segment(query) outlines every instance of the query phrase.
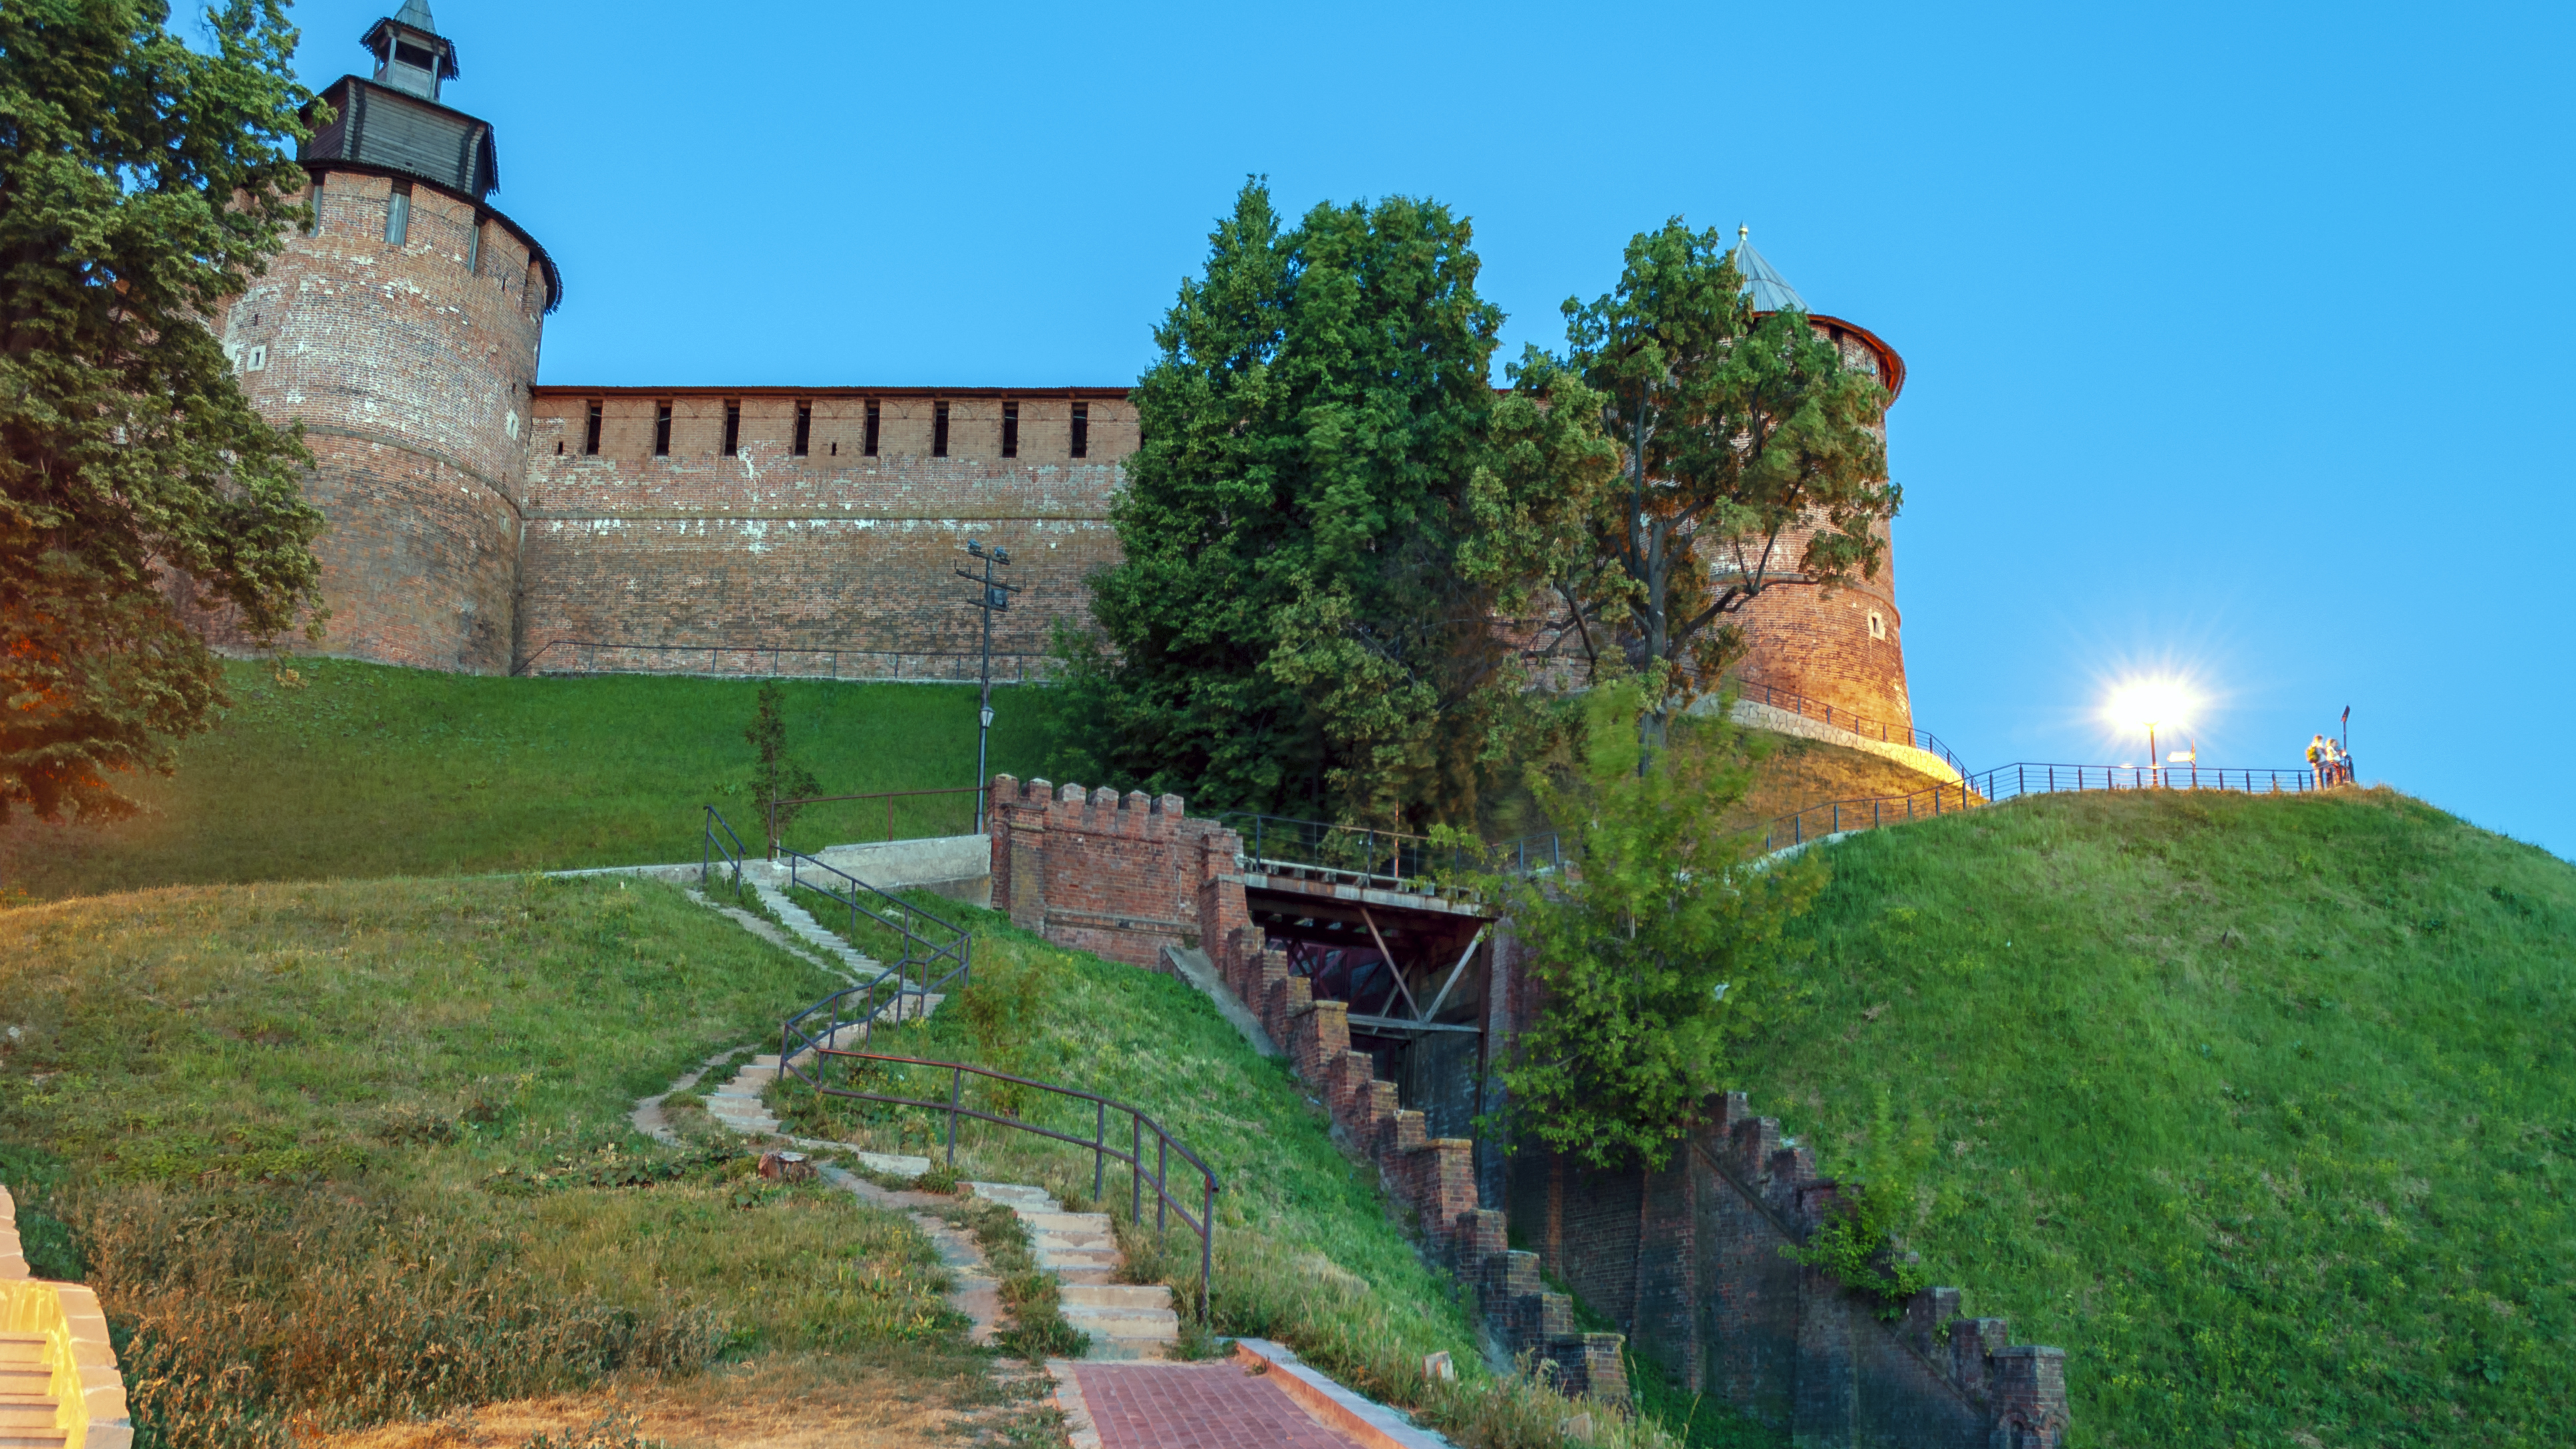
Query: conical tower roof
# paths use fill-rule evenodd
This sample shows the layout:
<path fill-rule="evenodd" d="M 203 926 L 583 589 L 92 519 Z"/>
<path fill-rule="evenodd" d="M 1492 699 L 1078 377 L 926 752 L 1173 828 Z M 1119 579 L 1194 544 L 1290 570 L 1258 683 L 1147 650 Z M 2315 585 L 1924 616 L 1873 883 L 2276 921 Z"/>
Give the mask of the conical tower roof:
<path fill-rule="evenodd" d="M 1751 246 L 1748 226 L 1739 225 L 1739 244 L 1734 253 L 1737 267 L 1745 279 L 1746 287 L 1755 310 L 1763 312 L 1793 311 L 1806 312 L 1810 310 L 1798 292 Z"/>
<path fill-rule="evenodd" d="M 438 34 L 427 0 L 406 0 L 393 18 L 398 23 L 433 34 Z"/>

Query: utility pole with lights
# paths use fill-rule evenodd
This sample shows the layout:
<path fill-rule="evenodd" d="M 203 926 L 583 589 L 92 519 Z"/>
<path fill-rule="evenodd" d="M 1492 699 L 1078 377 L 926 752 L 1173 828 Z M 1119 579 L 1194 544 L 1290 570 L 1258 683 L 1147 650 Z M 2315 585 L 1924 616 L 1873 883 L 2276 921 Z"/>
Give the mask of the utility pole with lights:
<path fill-rule="evenodd" d="M 994 614 L 1008 610 L 1010 594 L 1019 591 L 1020 586 L 998 582 L 993 571 L 996 566 L 1009 566 L 1008 550 L 997 547 L 988 551 L 979 540 L 970 538 L 965 551 L 982 563 L 981 575 L 962 567 L 953 570 L 959 577 L 981 584 L 977 605 L 983 612 L 983 637 L 975 834 L 986 833 L 989 784 L 987 773 L 989 735 L 994 717 L 991 701 L 991 666 Z"/>

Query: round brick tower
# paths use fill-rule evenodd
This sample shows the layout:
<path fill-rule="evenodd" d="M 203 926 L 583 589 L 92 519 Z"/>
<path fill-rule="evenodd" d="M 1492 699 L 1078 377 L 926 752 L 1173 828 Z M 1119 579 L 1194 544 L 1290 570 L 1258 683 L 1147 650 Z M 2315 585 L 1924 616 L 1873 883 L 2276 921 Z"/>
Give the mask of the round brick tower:
<path fill-rule="evenodd" d="M 1745 613 L 1748 654 L 1737 672 L 1749 683 L 1767 685 L 1856 717 L 1855 727 L 1884 726 L 1893 738 L 1913 725 L 1902 651 L 1901 617 L 1894 598 L 1892 545 L 1876 577 L 1833 592 L 1800 584 L 1767 588 Z M 1905 382 L 1903 359 L 1875 334 L 1849 321 L 1813 311 L 1751 244 L 1741 229 L 1736 257 L 1757 312 L 1805 311 L 1813 328 L 1837 344 L 1847 365 L 1875 376 L 1893 401 Z M 1803 551 L 1807 533 L 1798 531 L 1783 539 L 1782 553 L 1793 560 Z M 1883 522 L 1876 530 L 1883 542 L 1890 538 Z"/>
<path fill-rule="evenodd" d="M 223 338 L 253 404 L 274 423 L 302 422 L 317 465 L 305 487 L 329 524 L 317 546 L 330 616 L 324 653 L 452 671 L 504 673 L 512 666 L 525 451 L 543 319 L 561 299 L 554 263 L 527 232 L 487 203 L 499 181 L 491 126 L 440 103 L 441 85 L 459 74 L 455 44 L 437 33 L 426 0 L 409 0 L 362 37 L 375 62 L 371 77 L 345 76 L 322 92 L 335 117 L 306 143 L 301 156 L 319 213 L 228 312 Z"/>

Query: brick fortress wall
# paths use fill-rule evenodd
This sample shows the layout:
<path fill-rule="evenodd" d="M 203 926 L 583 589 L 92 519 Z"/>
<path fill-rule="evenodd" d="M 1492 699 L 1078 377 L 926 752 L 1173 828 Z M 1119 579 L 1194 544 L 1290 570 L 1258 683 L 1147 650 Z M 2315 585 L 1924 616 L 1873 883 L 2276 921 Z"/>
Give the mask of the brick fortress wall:
<path fill-rule="evenodd" d="M 317 465 L 305 488 L 329 523 L 317 545 L 330 621 L 324 652 L 458 672 L 501 673 L 511 668 L 520 538 L 517 497 L 547 294 L 528 249 L 510 229 L 465 200 L 415 182 L 405 242 L 384 241 L 392 181 L 366 172 L 323 169 L 319 225 L 313 233 L 289 233 L 285 250 L 228 310 L 221 335 L 251 402 L 274 423 L 302 420 Z M 212 628 L 218 643 L 239 643 L 219 620 Z"/>
<path fill-rule="evenodd" d="M 1511 1213 L 1537 1240 L 1544 1263 L 1580 1299 L 1624 1329 L 1631 1343 L 1686 1393 L 1707 1393 L 1801 1444 L 1915 1444 L 1929 1449 L 2057 1449 L 2069 1419 L 2062 1349 L 2012 1344 L 2005 1319 L 1962 1317 L 1958 1288 L 1927 1288 L 1906 1302 L 1898 1322 L 1880 1320 L 1871 1303 L 1782 1253 L 1824 1224 L 1843 1185 L 1818 1175 L 1810 1151 L 1782 1135 L 1778 1121 L 1753 1115 L 1743 1092 L 1712 1098 L 1662 1171 L 1588 1171 L 1565 1157 L 1535 1147 L 1514 1155 L 1508 1200 Z"/>
<path fill-rule="evenodd" d="M 536 397 L 522 602 L 522 668 L 578 669 L 577 643 L 967 655 L 982 647 L 972 586 L 952 575 L 969 537 L 1009 550 L 1013 562 L 997 576 L 1023 588 L 994 628 L 997 656 L 1043 656 L 1055 620 L 1088 621 L 1087 574 L 1118 558 L 1107 512 L 1137 438 L 1134 410 L 1121 390 L 595 390 L 543 388 Z M 1004 405 L 1017 404 L 1017 457 L 1002 457 Z M 1071 456 L 1074 405 L 1087 409 L 1086 457 Z M 934 409 L 949 407 L 948 456 L 934 456 Z M 740 408 L 735 455 L 723 454 L 727 404 Z M 872 401 L 879 411 L 878 453 L 866 455 L 866 415 Z M 658 411 L 670 407 L 669 454 L 655 454 Z M 843 661 L 842 676 L 886 672 L 885 662 Z M 798 406 L 809 409 L 807 451 L 794 453 Z M 587 454 L 589 408 L 601 409 L 599 452 Z M 655 667 L 640 654 L 627 667 Z"/>

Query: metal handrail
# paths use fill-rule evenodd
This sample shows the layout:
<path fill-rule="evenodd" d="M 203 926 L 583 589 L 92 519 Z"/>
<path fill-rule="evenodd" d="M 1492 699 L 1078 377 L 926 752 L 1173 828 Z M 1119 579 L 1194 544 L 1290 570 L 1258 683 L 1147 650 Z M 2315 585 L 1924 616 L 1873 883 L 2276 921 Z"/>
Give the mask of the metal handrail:
<path fill-rule="evenodd" d="M 1722 687 L 1732 689 L 1738 701 L 1756 698 L 1767 707 L 1778 708 L 1866 737 L 1874 735 L 1883 742 L 1900 743 L 1937 755 L 1964 776 L 1971 772 L 1959 756 L 1933 733 L 1906 725 L 1895 725 L 1753 679 L 1738 676 L 1725 681 Z"/>
<path fill-rule="evenodd" d="M 2026 795 L 2154 789 L 2201 790 L 2259 794 L 2308 793 L 2322 788 L 2313 770 L 2224 767 L 2075 765 L 2025 762 L 2006 765 L 1902 795 L 1856 798 L 1824 802 L 1733 832 L 1740 835 L 1762 830 L 1764 851 L 1804 844 L 1807 819 L 1824 812 L 1830 833 L 1876 828 L 1984 807 Z M 1792 839 L 1784 843 L 1777 838 L 1785 826 Z"/>
<path fill-rule="evenodd" d="M 1207 1321 L 1213 1254 L 1213 1204 L 1222 1184 L 1213 1169 L 1158 1122 L 1135 1107 L 1101 1095 L 968 1064 L 844 1049 L 836 1044 L 837 1024 L 820 1040 L 801 1030 L 799 1025 L 831 1002 L 827 1000 L 789 1020 L 781 1031 L 781 1067 L 823 1094 L 942 1112 L 946 1114 L 945 1162 L 954 1168 L 958 1119 L 968 1117 L 1093 1150 L 1095 1160 L 1094 1201 L 1103 1196 L 1107 1162 L 1119 1161 L 1131 1167 L 1130 1221 L 1141 1224 L 1142 1188 L 1150 1183 L 1155 1189 L 1157 1234 L 1168 1230 L 1167 1212 L 1202 1237 L 1202 1256 L 1198 1300 L 1199 1320 Z M 1013 1117 L 980 1110 L 963 1104 L 962 1081 L 969 1074 L 1095 1104 L 1095 1132 L 1088 1140 Z M 929 1068 L 950 1073 L 951 1088 L 945 1103 L 828 1085 L 823 1064 L 831 1058 Z M 1169 1191 L 1168 1157 L 1176 1153 L 1201 1175 L 1203 1187 L 1197 1217 Z M 1131 1117 L 1130 1144 L 1122 1152 L 1105 1127 L 1112 1110 Z M 1150 1130 L 1155 1141 L 1154 1171 L 1149 1178 L 1144 1169 L 1145 1133 Z"/>
<path fill-rule="evenodd" d="M 1462 848 L 1442 845 L 1425 835 L 1232 810 L 1218 816 L 1218 823 L 1235 830 L 1245 843 L 1245 860 L 1352 876 L 1401 888 L 1432 876 L 1444 852 L 1453 868 L 1468 865 L 1471 853 Z"/>
<path fill-rule="evenodd" d="M 704 806 L 705 816 L 702 832 L 701 888 L 706 887 L 715 859 L 722 858 L 730 865 L 733 895 L 740 900 L 744 851 L 738 836 L 713 805 Z M 716 832 L 720 827 L 731 844 L 729 849 L 725 840 L 718 840 Z"/>
<path fill-rule="evenodd" d="M 778 814 L 781 807 L 801 807 L 812 804 L 882 799 L 886 801 L 887 833 L 885 839 L 890 842 L 894 839 L 894 802 L 898 799 L 921 796 L 952 795 L 961 794 L 982 797 L 986 787 L 950 787 L 937 789 L 881 792 L 834 796 L 793 798 L 773 801 L 768 804 L 769 836 L 773 853 L 777 850 L 780 834 Z"/>
<path fill-rule="evenodd" d="M 962 979 L 971 984 L 971 933 L 966 928 L 802 852 L 782 848 L 779 853 L 788 870 L 787 886 L 813 891 L 847 908 L 849 915 L 849 935 L 855 943 L 859 918 L 864 915 L 898 934 L 904 951 L 883 976 L 852 990 L 874 990 L 890 978 L 894 981 L 898 1020 L 902 1020 L 901 996 L 927 997 Z M 922 921 L 937 929 L 936 940 L 915 926 Z M 948 965 L 934 982 L 931 970 L 944 960 Z M 809 869 L 823 878 L 813 881 L 804 878 Z M 872 1021 L 880 1002 L 860 1022 Z"/>
<path fill-rule="evenodd" d="M 727 678 L 769 677 L 867 681 L 975 682 L 982 655 L 974 650 L 886 650 L 778 647 L 763 645 L 685 645 L 558 639 L 548 641 L 515 666 L 514 675 L 619 673 L 662 674 Z M 1007 682 L 1024 683 L 1047 677 L 1054 656 L 1041 653 L 995 654 L 1013 674 Z M 672 667 L 619 667 L 598 662 L 600 651 L 676 659 Z M 549 670 L 540 663 L 558 648 L 575 654 L 571 667 Z M 906 660 L 922 667 L 945 662 L 945 668 L 904 673 Z M 867 669 L 866 660 L 892 661 L 890 669 Z M 790 661 L 816 661 L 815 667 L 792 669 L 783 667 Z M 841 663 L 845 658 L 861 662 L 858 668 L 845 672 Z M 691 667 L 703 658 L 704 669 Z"/>

